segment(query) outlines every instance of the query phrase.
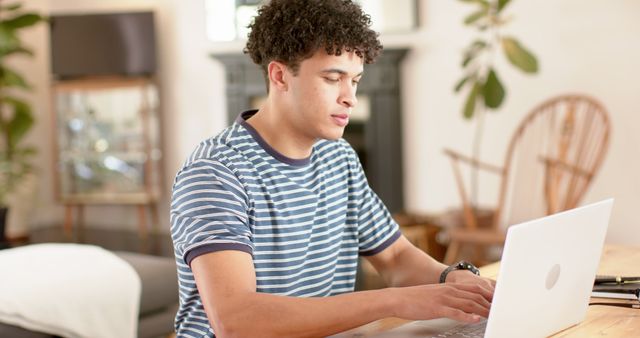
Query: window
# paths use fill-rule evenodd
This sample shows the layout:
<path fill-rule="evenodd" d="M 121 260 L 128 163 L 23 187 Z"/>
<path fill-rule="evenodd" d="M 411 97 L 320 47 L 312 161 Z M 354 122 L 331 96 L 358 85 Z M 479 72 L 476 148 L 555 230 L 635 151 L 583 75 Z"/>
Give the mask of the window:
<path fill-rule="evenodd" d="M 220 42 L 246 39 L 249 30 L 247 28 L 263 1 L 259 0 L 205 0 L 207 20 L 207 35 L 210 41 Z M 397 33 L 408 32 L 418 27 L 417 0 L 356 0 L 362 7 L 365 12 L 371 16 L 373 29 L 383 33 Z"/>

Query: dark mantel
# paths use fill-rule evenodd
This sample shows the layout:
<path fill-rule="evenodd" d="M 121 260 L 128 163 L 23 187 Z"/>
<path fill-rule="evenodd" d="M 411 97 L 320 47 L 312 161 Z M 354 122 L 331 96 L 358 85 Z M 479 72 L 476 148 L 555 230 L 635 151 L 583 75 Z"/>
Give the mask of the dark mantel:
<path fill-rule="evenodd" d="M 405 49 L 392 49 L 384 51 L 375 64 L 365 65 L 363 77 L 358 87 L 358 96 L 364 95 L 368 97 L 370 105 L 369 118 L 359 125 L 351 122 L 345 130 L 345 137 L 354 147 L 361 158 L 369 184 L 380 197 L 391 212 L 402 211 L 404 206 L 403 191 L 401 112 L 401 96 L 400 63 L 408 51 Z M 252 99 L 266 95 L 265 80 L 259 67 L 253 63 L 247 55 L 240 53 L 211 55 L 222 62 L 226 70 L 226 88 L 228 115 L 228 121 L 233 121 L 240 112 L 253 108 Z"/>

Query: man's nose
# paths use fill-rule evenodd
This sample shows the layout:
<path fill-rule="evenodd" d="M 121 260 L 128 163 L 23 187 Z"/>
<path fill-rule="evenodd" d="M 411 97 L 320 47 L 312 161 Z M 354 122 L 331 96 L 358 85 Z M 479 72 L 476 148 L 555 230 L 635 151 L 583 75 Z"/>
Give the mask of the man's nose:
<path fill-rule="evenodd" d="M 345 106 L 351 108 L 355 107 L 358 101 L 356 95 L 356 93 L 357 87 L 353 85 L 348 85 L 342 90 L 342 94 L 340 99 L 340 103 Z"/>

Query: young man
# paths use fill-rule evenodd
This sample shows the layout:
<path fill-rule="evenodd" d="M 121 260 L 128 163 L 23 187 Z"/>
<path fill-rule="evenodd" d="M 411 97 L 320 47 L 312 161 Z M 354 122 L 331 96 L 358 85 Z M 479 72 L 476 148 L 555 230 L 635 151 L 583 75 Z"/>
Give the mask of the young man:
<path fill-rule="evenodd" d="M 382 48 L 375 33 L 369 29 L 370 20 L 358 6 L 347 0 L 272 0 L 261 8 L 253 24 L 245 52 L 264 69 L 269 96 L 260 110 L 243 112 L 233 124 L 216 137 L 200 143 L 178 174 L 174 185 L 171 212 L 172 234 L 179 274 L 181 305 L 176 320 L 178 337 L 317 337 L 330 335 L 382 318 L 429 319 L 443 316 L 470 323 L 488 316 L 494 283 L 458 266 L 448 269 L 409 243 L 402 235 L 385 207 L 369 187 L 355 152 L 341 137 L 352 109 L 356 104 L 356 88 L 363 74 L 363 63 L 372 63 Z M 358 255 L 367 257 L 392 288 L 353 293 Z"/>

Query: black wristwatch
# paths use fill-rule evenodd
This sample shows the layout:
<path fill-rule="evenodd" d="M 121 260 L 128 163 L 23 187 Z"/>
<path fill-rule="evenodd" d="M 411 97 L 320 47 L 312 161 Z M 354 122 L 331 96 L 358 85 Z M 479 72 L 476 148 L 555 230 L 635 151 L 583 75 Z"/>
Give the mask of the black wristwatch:
<path fill-rule="evenodd" d="M 472 264 L 466 261 L 461 261 L 459 262 L 454 264 L 448 267 L 441 273 L 439 281 L 440 283 L 444 283 L 448 274 L 453 271 L 458 270 L 466 270 L 470 271 L 476 275 L 480 274 L 478 268 Z"/>

